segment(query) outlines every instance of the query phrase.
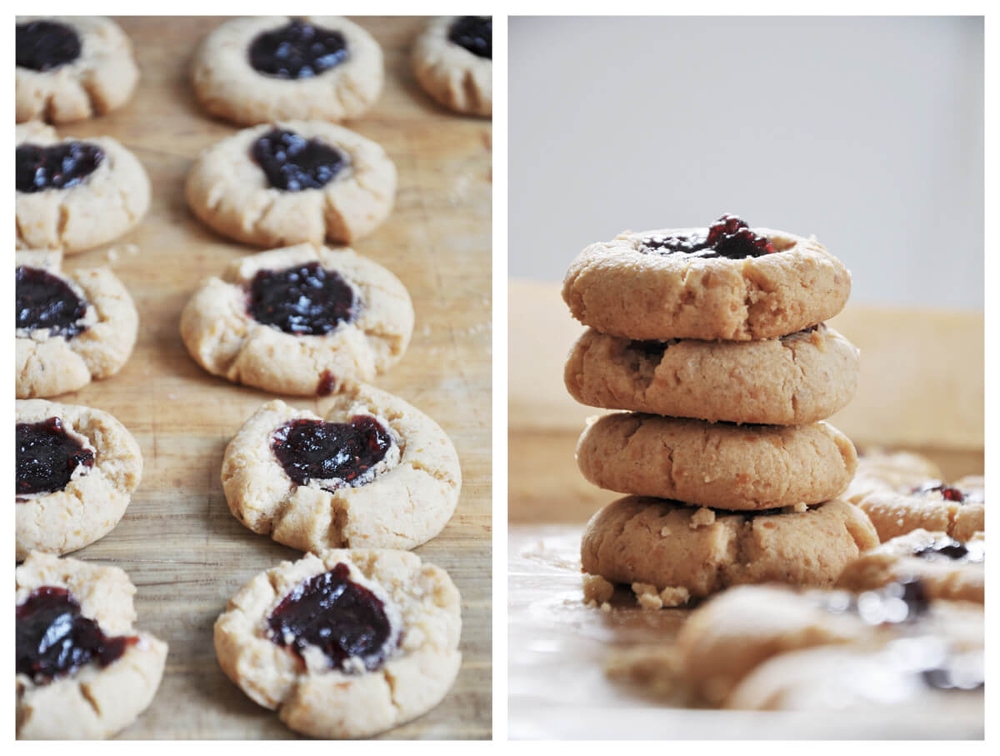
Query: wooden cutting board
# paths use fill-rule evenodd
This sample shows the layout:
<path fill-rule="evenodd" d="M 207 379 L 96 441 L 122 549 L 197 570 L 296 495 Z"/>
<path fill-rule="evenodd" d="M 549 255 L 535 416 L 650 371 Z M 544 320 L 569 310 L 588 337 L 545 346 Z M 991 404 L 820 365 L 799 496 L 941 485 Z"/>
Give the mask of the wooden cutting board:
<path fill-rule="evenodd" d="M 171 645 L 164 678 L 153 704 L 121 738 L 294 738 L 273 713 L 252 703 L 218 668 L 213 648 L 212 625 L 234 591 L 254 574 L 300 553 L 246 530 L 230 514 L 221 490 L 220 471 L 224 446 L 253 411 L 271 396 L 262 391 L 235 386 L 204 373 L 188 356 L 178 335 L 180 310 L 204 277 L 220 273 L 229 261 L 257 250 L 227 241 L 201 225 L 188 210 L 183 195 L 184 177 L 201 149 L 238 130 L 201 112 L 190 89 L 188 71 L 195 46 L 222 18 L 118 18 L 133 42 L 141 72 L 140 85 L 128 106 L 102 118 L 61 128 L 59 133 L 80 137 L 112 135 L 135 153 L 149 173 L 153 189 L 152 207 L 140 227 L 111 245 L 67 258 L 66 269 L 109 264 L 130 290 L 140 315 L 140 336 L 130 361 L 119 375 L 58 398 L 60 402 L 89 405 L 111 412 L 136 436 L 144 456 L 144 477 L 121 524 L 105 538 L 72 556 L 123 567 L 137 586 L 138 625 Z M 390 738 L 490 738 L 491 723 L 491 122 L 455 116 L 434 104 L 417 85 L 409 69 L 409 47 L 425 21 L 414 18 L 357 18 L 385 51 L 386 85 L 380 101 L 364 118 L 346 125 L 383 145 L 396 164 L 400 178 L 395 209 L 388 222 L 353 247 L 393 271 L 409 289 L 417 315 L 413 339 L 404 360 L 374 383 L 410 402 L 435 419 L 453 439 L 461 460 L 464 480 L 458 510 L 442 534 L 416 551 L 424 559 L 448 570 L 463 597 L 462 667 L 455 685 L 442 704 L 424 716 L 387 734 Z M 322 413 L 328 401 L 286 398 L 289 403 Z"/>

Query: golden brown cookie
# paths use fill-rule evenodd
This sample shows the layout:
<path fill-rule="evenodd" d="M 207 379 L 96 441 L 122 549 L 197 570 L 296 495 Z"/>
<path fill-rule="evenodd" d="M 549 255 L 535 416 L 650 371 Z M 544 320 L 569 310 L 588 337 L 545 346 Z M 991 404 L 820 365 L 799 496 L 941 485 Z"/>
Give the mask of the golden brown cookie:
<path fill-rule="evenodd" d="M 151 634 L 134 629 L 136 616 L 132 598 L 136 590 L 123 569 L 38 553 L 31 553 L 16 570 L 16 623 L 17 645 L 16 686 L 16 723 L 18 739 L 51 739 L 72 740 L 109 738 L 128 726 L 150 705 L 160 683 L 168 650 L 167 645 Z"/>
<path fill-rule="evenodd" d="M 465 114 L 489 117 L 492 112 L 492 16 L 469 16 L 465 17 L 442 17 L 433 19 L 417 39 L 413 49 L 412 60 L 414 74 L 423 89 L 438 102 L 454 111 Z"/>
<path fill-rule="evenodd" d="M 250 125 L 285 119 L 314 119 L 337 121 L 359 117 L 373 105 L 381 93 L 384 78 L 382 50 L 373 37 L 360 26 L 344 18 L 333 16 L 299 17 L 250 17 L 229 20 L 210 33 L 200 45 L 193 62 L 192 77 L 196 98 L 209 113 L 242 125 Z"/>
<path fill-rule="evenodd" d="M 578 402 L 591 406 L 713 421 L 786 425 L 803 425 L 827 418 L 846 405 L 856 393 L 859 369 L 859 350 L 837 332 L 821 324 L 813 328 L 776 339 L 747 342 L 685 340 L 657 341 L 636 341 L 607 335 L 588 328 L 571 349 L 564 372 L 565 387 Z"/>
<path fill-rule="evenodd" d="M 215 649 L 221 669 L 257 704 L 278 711 L 279 718 L 292 730 L 318 738 L 366 738 L 420 716 L 438 704 L 454 682 L 461 663 L 459 644 L 461 628 L 460 595 L 446 572 L 403 550 L 333 550 L 308 555 L 258 574 L 239 589 L 215 624 Z"/>
<path fill-rule="evenodd" d="M 443 529 L 455 510 L 462 481 L 458 456 L 447 434 L 430 418 L 398 397 L 364 384 L 357 384 L 336 395 L 322 418 L 309 410 L 297 410 L 276 399 L 266 403 L 253 414 L 227 446 L 222 465 L 222 485 L 232 514 L 254 532 L 271 535 L 274 540 L 307 552 L 331 548 L 412 548 L 434 537 Z"/>
<path fill-rule="evenodd" d="M 62 272 L 60 253 L 32 250 L 15 253 L 17 310 L 15 351 L 16 393 L 17 398 L 49 397 L 80 389 L 94 379 L 108 378 L 120 371 L 132 353 L 138 331 L 138 316 L 130 294 L 109 268 L 78 268 L 70 275 Z M 58 300 L 59 308 L 51 307 Z"/>
<path fill-rule="evenodd" d="M 867 513 L 877 530 L 882 542 L 918 529 L 936 532 L 944 532 L 956 540 L 967 541 L 977 532 L 985 530 L 985 492 L 983 476 L 967 476 L 950 485 L 938 480 L 925 480 L 923 484 L 901 492 L 888 489 L 879 489 L 858 498 L 857 505 Z"/>
<path fill-rule="evenodd" d="M 802 504 L 811 505 L 834 499 L 845 489 L 854 472 L 857 457 L 850 439 L 825 421 L 801 426 L 735 425 L 636 413 L 610 413 L 591 423 L 580 437 L 575 455 L 582 474 L 597 486 L 619 492 L 677 500 L 690 504 L 729 510 L 761 510 Z"/>
<path fill-rule="evenodd" d="M 16 559 L 23 560 L 31 550 L 61 555 L 79 549 L 101 538 L 113 529 L 121 519 L 141 478 L 143 462 L 139 446 L 128 430 L 109 413 L 84 406 L 60 404 L 43 400 L 17 400 L 16 404 L 17 460 L 16 529 Z"/>
<path fill-rule="evenodd" d="M 630 495 L 601 508 L 588 523 L 582 539 L 581 558 L 583 571 L 614 583 L 630 584 L 644 607 L 682 605 L 692 598 L 702 598 L 734 585 L 776 582 L 799 586 L 831 587 L 847 563 L 879 543 L 872 525 L 860 509 L 837 499 L 800 512 L 791 511 L 734 513 L 686 506 L 678 502 Z"/>
<path fill-rule="evenodd" d="M 245 243 L 266 247 L 306 242 L 319 245 L 326 239 L 347 244 L 372 232 L 391 214 L 396 188 L 396 168 L 380 145 L 346 128 L 320 121 L 288 121 L 265 124 L 240 131 L 203 151 L 188 174 L 185 193 L 190 208 L 201 221 L 219 233 Z"/>
<path fill-rule="evenodd" d="M 18 17 L 16 29 L 16 70 L 15 85 L 16 119 L 18 123 L 35 120 L 59 123 L 85 119 L 114 110 L 128 101 L 139 78 L 139 71 L 134 59 L 130 39 L 113 20 L 102 17 L 73 16 L 69 17 Z"/>
<path fill-rule="evenodd" d="M 333 249 L 302 244 L 244 257 L 232 262 L 220 277 L 207 278 L 182 311 L 180 327 L 183 341 L 194 360 L 211 374 L 276 393 L 300 395 L 326 395 L 336 392 L 345 381 L 369 381 L 402 358 L 412 334 L 414 314 L 409 294 L 401 282 L 387 269 L 347 248 Z"/>
<path fill-rule="evenodd" d="M 603 333 L 636 340 L 664 340 L 678 338 L 743 341 L 775 338 L 796 332 L 831 318 L 842 310 L 850 294 L 851 281 L 849 271 L 817 241 L 766 228 L 751 228 L 734 216 L 725 216 L 710 228 L 686 228 L 623 233 L 610 242 L 591 244 L 572 262 L 564 279 L 562 294 L 575 319 Z"/>

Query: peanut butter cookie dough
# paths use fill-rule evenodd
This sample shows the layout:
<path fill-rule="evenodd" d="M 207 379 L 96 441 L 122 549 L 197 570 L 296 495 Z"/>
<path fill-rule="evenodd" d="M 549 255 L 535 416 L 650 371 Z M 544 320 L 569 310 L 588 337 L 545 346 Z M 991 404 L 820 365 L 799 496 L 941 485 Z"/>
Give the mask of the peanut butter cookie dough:
<path fill-rule="evenodd" d="M 16 76 L 15 81 L 16 119 L 18 123 L 35 120 L 59 123 L 81 120 L 104 114 L 121 106 L 129 99 L 139 78 L 139 71 L 134 59 L 130 40 L 117 24 L 108 18 L 75 16 L 71 17 L 22 17 L 17 19 L 16 34 Z"/>
<path fill-rule="evenodd" d="M 16 558 L 21 561 L 33 550 L 47 553 L 64 554 L 81 548 L 101 538 L 113 529 L 121 519 L 141 478 L 143 462 L 139 446 L 127 429 L 109 413 L 84 406 L 60 404 L 43 400 L 17 400 L 16 405 L 17 458 L 16 481 Z"/>
<path fill-rule="evenodd" d="M 53 128 L 37 122 L 16 126 L 16 242 L 18 248 L 61 249 L 69 255 L 116 239 L 137 225 L 148 210 L 151 191 L 147 174 L 134 154 L 110 137 L 89 138 L 82 141 L 69 137 L 61 139 Z"/>
<path fill-rule="evenodd" d="M 774 511 L 736 513 L 684 506 L 678 502 L 630 495 L 601 508 L 590 520 L 582 537 L 581 558 L 583 572 L 603 577 L 607 582 L 630 584 L 643 608 L 682 605 L 692 598 L 702 598 L 734 585 L 776 582 L 799 586 L 830 587 L 848 563 L 879 543 L 873 526 L 860 509 L 837 499 L 803 511 Z"/>
<path fill-rule="evenodd" d="M 829 319 L 841 311 L 850 295 L 851 281 L 849 271 L 818 242 L 781 231 L 749 227 L 736 216 L 725 216 L 710 228 L 678 228 L 636 233 L 624 232 L 610 242 L 591 244 L 571 263 L 563 283 L 562 295 L 575 319 L 603 333 L 636 340 L 691 339 L 745 341 L 774 338 L 790 334 Z"/>
<path fill-rule="evenodd" d="M 401 282 L 385 268 L 347 248 L 337 250 L 302 244 L 233 260 L 221 276 L 207 279 L 181 312 L 181 334 L 185 345 L 196 362 L 211 374 L 276 393 L 300 395 L 326 395 L 336 392 L 344 381 L 368 381 L 401 359 L 410 341 L 415 316 L 409 294 Z"/>
<path fill-rule="evenodd" d="M 132 598 L 136 590 L 123 569 L 38 553 L 32 553 L 16 571 L 16 723 L 18 739 L 98 739 L 111 737 L 132 723 L 151 704 L 160 683 L 168 650 L 167 644 L 150 634 L 133 628 L 136 617 Z"/>
<path fill-rule="evenodd" d="M 288 121 L 261 125 L 241 131 L 204 150 L 189 173 L 185 193 L 193 213 L 214 231 L 247 244 L 266 247 L 306 242 L 321 244 L 326 239 L 346 244 L 369 234 L 387 218 L 392 210 L 396 187 L 396 168 L 381 146 L 346 128 L 319 121 Z"/>
<path fill-rule="evenodd" d="M 856 392 L 859 370 L 859 350 L 836 331 L 821 325 L 776 339 L 747 342 L 685 340 L 657 341 L 636 341 L 610 336 L 589 328 L 573 346 L 565 366 L 564 379 L 568 391 L 578 402 L 592 406 L 714 421 L 784 425 L 804 425 L 828 417 L 846 405 Z"/>
<path fill-rule="evenodd" d="M 317 16 L 298 19 L 283 17 L 254 17 L 233 19 L 221 25 L 207 36 L 196 53 L 192 71 L 194 90 L 199 101 L 209 113 L 242 125 L 252 125 L 280 119 L 315 119 L 338 121 L 359 117 L 373 105 L 381 93 L 384 78 L 382 49 L 371 35 L 355 23 L 336 16 Z"/>
<path fill-rule="evenodd" d="M 845 489 L 855 470 L 856 453 L 848 437 L 824 421 L 802 426 L 734 425 L 635 413 L 614 413 L 601 417 L 587 427 L 578 442 L 576 456 L 580 470 L 591 483 L 613 491 L 678 500 L 689 504 L 732 510 L 763 510 L 803 504 L 814 505 L 836 498 Z"/>
<path fill-rule="evenodd" d="M 360 383 L 333 397 L 334 401 L 322 419 L 309 410 L 297 410 L 276 399 L 266 403 L 248 420 L 227 447 L 222 466 L 222 485 L 233 516 L 256 533 L 269 534 L 274 540 L 304 551 L 318 551 L 330 547 L 411 549 L 437 535 L 453 515 L 462 483 L 458 455 L 447 435 L 434 421 L 396 396 Z"/>
<path fill-rule="evenodd" d="M 215 625 L 215 649 L 221 669 L 257 704 L 278 711 L 279 718 L 292 730 L 318 738 L 357 738 L 373 736 L 426 713 L 443 699 L 456 678 L 461 662 L 459 643 L 461 630 L 460 595 L 446 572 L 403 550 L 331 550 L 308 554 L 296 562 L 285 562 L 250 579 L 233 597 Z"/>
<path fill-rule="evenodd" d="M 138 317 L 133 301 L 123 285 L 109 268 L 78 268 L 71 276 L 61 272 L 61 255 L 57 252 L 32 250 L 16 252 L 16 394 L 18 398 L 49 397 L 82 388 L 92 380 L 109 377 L 121 370 L 131 354 L 137 335 Z"/>
<path fill-rule="evenodd" d="M 443 17 L 432 20 L 414 44 L 412 59 L 414 75 L 425 91 L 438 102 L 452 110 L 460 113 L 488 117 L 492 112 L 492 17 Z"/>

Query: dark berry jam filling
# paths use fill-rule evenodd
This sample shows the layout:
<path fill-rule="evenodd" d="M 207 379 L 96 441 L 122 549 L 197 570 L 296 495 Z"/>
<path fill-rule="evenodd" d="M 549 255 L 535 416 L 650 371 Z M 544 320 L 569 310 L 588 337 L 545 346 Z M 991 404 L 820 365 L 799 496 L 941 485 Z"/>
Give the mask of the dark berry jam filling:
<path fill-rule="evenodd" d="M 71 27 L 51 21 L 39 20 L 16 25 L 16 66 L 37 71 L 47 71 L 71 63 L 79 57 L 81 52 L 81 43 L 78 35 Z"/>
<path fill-rule="evenodd" d="M 82 447 L 80 443 L 68 435 L 60 418 L 54 417 L 36 423 L 16 423 L 16 495 L 25 495 L 62 491 L 72 478 L 74 472 L 80 465 L 91 469 L 95 461 L 93 452 Z"/>
<path fill-rule="evenodd" d="M 913 489 L 912 494 L 923 495 L 934 492 L 938 492 L 945 500 L 963 504 L 967 500 L 964 492 L 957 488 L 945 484 L 937 480 L 933 480 Z"/>
<path fill-rule="evenodd" d="M 385 457 L 393 442 L 391 435 L 373 416 L 357 415 L 348 423 L 335 423 L 306 419 L 293 420 L 278 428 L 272 436 L 271 448 L 289 478 L 299 485 L 306 485 L 312 480 L 340 480 L 349 485 L 356 485 L 369 480 L 367 473 Z"/>
<path fill-rule="evenodd" d="M 749 228 L 745 221 L 734 215 L 725 215 L 703 233 L 699 231 L 687 236 L 683 235 L 675 236 L 653 235 L 642 240 L 639 248 L 639 252 L 666 255 L 677 253 L 682 253 L 702 258 L 716 258 L 741 259 L 775 253 L 775 249 L 770 240 L 757 234 Z"/>
<path fill-rule="evenodd" d="M 310 263 L 279 271 L 258 271 L 250 285 L 248 311 L 254 319 L 263 324 L 272 326 L 292 335 L 324 335 L 335 329 L 340 323 L 352 321 L 358 313 L 353 288 L 338 273 L 324 269 L 319 263 Z"/>
<path fill-rule="evenodd" d="M 71 338 L 87 329 L 82 323 L 88 304 L 78 297 L 64 280 L 41 269 L 21 266 L 16 269 L 16 328 L 31 331 L 50 328 L 50 334 Z"/>
<path fill-rule="evenodd" d="M 307 139 L 291 131 L 279 129 L 273 129 L 262 136 L 252 145 L 251 152 L 253 158 L 264 172 L 271 186 L 286 191 L 298 191 L 321 188 L 334 179 L 347 164 L 346 156 L 338 150 L 316 139 Z"/>
<path fill-rule="evenodd" d="M 345 61 L 349 57 L 346 39 L 340 31 L 325 29 L 303 21 L 294 20 L 284 26 L 259 35 L 252 41 L 248 52 L 251 65 L 257 72 L 283 79 L 302 79 L 315 77 Z"/>
<path fill-rule="evenodd" d="M 280 646 L 289 647 L 302 659 L 307 647 L 314 646 L 324 653 L 332 668 L 350 672 L 359 672 L 345 663 L 350 659 L 359 659 L 367 670 L 372 671 L 382 666 L 399 642 L 399 633 L 394 631 L 383 602 L 368 589 L 350 580 L 348 565 L 339 562 L 332 570 L 315 576 L 300 584 L 280 602 L 267 619 L 272 641 Z"/>
<path fill-rule="evenodd" d="M 450 27 L 448 37 L 449 41 L 463 48 L 477 57 L 492 59 L 492 17 L 467 16 L 458 18 Z"/>
<path fill-rule="evenodd" d="M 70 142 L 49 146 L 43 146 L 31 144 L 23 144 L 16 147 L 16 188 L 18 192 L 32 193 L 53 189 L 64 189 L 80 184 L 99 167 L 105 156 L 104 151 L 96 145 L 83 142 Z"/>
<path fill-rule="evenodd" d="M 950 560 L 966 562 L 984 562 L 984 550 L 982 542 L 972 542 L 965 544 L 949 537 L 944 536 L 918 550 L 914 551 L 913 556 L 925 559 L 933 559 L 937 557 L 943 557 Z"/>
<path fill-rule="evenodd" d="M 37 685 L 47 683 L 58 677 L 70 674 L 92 661 L 104 668 L 122 656 L 127 647 L 138 643 L 138 636 L 107 637 L 94 620 L 82 616 L 80 606 L 66 588 L 44 586 L 34 591 L 23 604 L 16 607 L 16 673 L 30 676 Z"/>

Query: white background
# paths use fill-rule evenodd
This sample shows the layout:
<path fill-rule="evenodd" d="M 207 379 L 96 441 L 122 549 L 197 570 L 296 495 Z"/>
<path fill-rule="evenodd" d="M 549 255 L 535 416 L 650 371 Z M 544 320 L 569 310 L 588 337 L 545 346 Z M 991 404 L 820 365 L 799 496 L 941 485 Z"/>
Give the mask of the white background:
<path fill-rule="evenodd" d="M 976 17 L 804 17 L 516 18 L 509 19 L 509 274 L 513 277 L 560 281 L 570 260 L 586 245 L 626 230 L 707 225 L 726 212 L 737 213 L 751 224 L 815 236 L 853 272 L 852 303 L 981 310 L 983 306 L 983 23 Z"/>

